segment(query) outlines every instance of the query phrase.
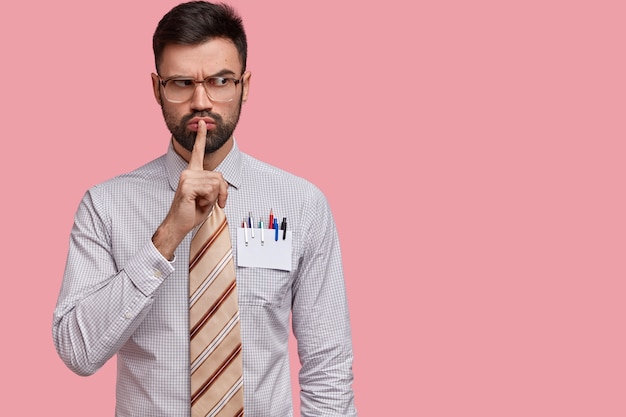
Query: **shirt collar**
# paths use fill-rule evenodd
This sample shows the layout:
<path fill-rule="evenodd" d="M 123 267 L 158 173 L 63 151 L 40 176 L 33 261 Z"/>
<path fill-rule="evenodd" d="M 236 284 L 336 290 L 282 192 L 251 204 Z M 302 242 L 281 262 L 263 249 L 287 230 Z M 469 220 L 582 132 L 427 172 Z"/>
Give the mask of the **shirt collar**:
<path fill-rule="evenodd" d="M 222 173 L 225 180 L 231 185 L 237 189 L 241 185 L 242 171 L 242 154 L 238 147 L 237 142 L 233 139 L 233 146 L 231 150 L 220 164 L 216 168 L 214 171 Z M 187 168 L 188 164 L 181 156 L 177 154 L 173 147 L 171 140 L 165 157 L 168 179 L 170 185 L 173 190 L 177 189 L 181 173 Z"/>

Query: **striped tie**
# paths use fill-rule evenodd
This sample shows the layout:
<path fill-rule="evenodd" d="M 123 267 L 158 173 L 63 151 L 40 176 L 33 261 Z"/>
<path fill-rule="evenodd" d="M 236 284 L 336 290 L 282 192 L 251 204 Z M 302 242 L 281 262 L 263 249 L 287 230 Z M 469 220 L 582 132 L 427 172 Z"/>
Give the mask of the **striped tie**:
<path fill-rule="evenodd" d="M 223 417 L 243 416 L 243 376 L 238 300 L 232 250 L 228 226 L 224 211 L 216 204 L 212 213 L 198 230 L 191 242 L 190 255 L 190 350 L 191 372 L 191 403 L 192 417 L 218 416 Z"/>

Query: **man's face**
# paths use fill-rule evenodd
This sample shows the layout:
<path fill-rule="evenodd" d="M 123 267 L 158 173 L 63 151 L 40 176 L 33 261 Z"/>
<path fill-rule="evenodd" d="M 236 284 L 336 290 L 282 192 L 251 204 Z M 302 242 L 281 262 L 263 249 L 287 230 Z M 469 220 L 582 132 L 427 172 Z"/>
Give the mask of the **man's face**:
<path fill-rule="evenodd" d="M 182 103 L 172 103 L 166 99 L 163 88 L 155 74 L 152 75 L 155 95 L 161 106 L 166 124 L 173 137 L 184 149 L 191 152 L 195 141 L 199 120 L 205 120 L 207 127 L 207 136 L 206 153 L 212 153 L 219 149 L 231 138 L 238 121 L 242 104 L 247 98 L 250 73 L 245 72 L 242 83 L 238 84 L 234 98 L 228 102 L 211 101 L 201 83 L 196 84 L 193 95 L 190 100 Z M 199 80 L 212 76 L 240 79 L 242 67 L 235 44 L 228 40 L 219 38 L 195 46 L 171 44 L 165 47 L 159 70 L 161 79 L 167 80 L 173 77 L 188 78 Z"/>

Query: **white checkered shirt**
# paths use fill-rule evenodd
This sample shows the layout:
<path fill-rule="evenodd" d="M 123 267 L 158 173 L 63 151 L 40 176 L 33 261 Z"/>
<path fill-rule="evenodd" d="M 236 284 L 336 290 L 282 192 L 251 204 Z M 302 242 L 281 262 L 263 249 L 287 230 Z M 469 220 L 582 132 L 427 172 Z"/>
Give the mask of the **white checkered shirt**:
<path fill-rule="evenodd" d="M 91 188 L 79 205 L 71 235 L 66 269 L 53 319 L 53 339 L 59 355 L 69 368 L 81 375 L 91 375 L 116 354 L 118 370 L 116 412 L 117 417 L 186 417 L 190 415 L 188 296 L 188 256 L 191 232 L 178 248 L 174 261 L 168 263 L 154 247 L 151 237 L 168 212 L 181 173 L 188 165 L 169 145 L 167 154 L 136 170 Z M 262 215 L 266 222 L 271 208 L 279 221 L 286 216 L 293 238 L 292 271 L 236 267 L 241 316 L 244 374 L 245 417 L 288 417 L 293 415 L 291 396 L 288 344 L 290 313 L 302 368 L 300 374 L 302 416 L 356 416 L 352 387 L 352 352 L 349 319 L 338 239 L 332 215 L 326 199 L 319 189 L 307 181 L 259 161 L 241 152 L 236 145 L 216 170 L 222 173 L 229 185 L 225 212 L 230 224 L 231 239 L 235 243 L 237 227 L 251 211 L 257 222 Z"/>

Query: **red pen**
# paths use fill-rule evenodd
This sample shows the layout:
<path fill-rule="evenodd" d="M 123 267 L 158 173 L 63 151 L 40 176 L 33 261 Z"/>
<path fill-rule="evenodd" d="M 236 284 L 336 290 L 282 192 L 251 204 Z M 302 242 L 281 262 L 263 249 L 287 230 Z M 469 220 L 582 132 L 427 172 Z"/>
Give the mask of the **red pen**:
<path fill-rule="evenodd" d="M 274 221 L 273 223 L 274 218 L 272 209 L 270 209 L 269 219 L 269 223 L 270 229 L 273 229 L 274 225 Z"/>
<path fill-rule="evenodd" d="M 242 222 L 242 226 L 244 230 L 245 247 L 246 246 L 248 246 L 248 228 L 247 223 L 245 220 Z"/>

